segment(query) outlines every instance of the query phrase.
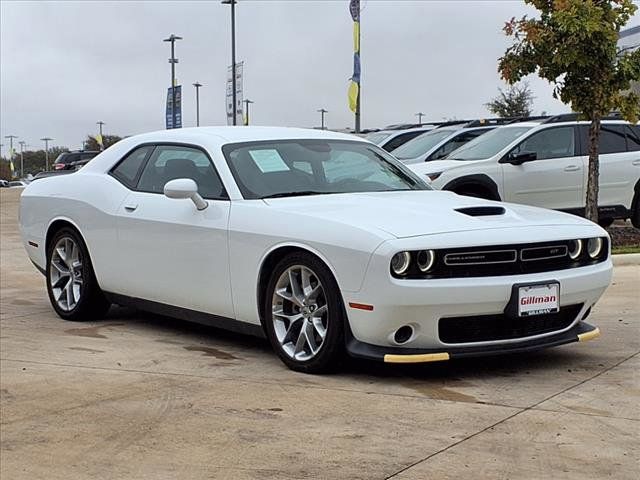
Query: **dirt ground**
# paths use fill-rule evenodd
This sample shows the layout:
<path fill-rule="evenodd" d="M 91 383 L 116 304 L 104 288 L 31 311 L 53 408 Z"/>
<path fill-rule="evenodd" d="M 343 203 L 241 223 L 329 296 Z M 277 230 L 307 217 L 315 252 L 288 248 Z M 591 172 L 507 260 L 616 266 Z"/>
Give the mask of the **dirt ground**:
<path fill-rule="evenodd" d="M 282 365 L 264 341 L 124 309 L 113 309 L 105 321 L 78 324 L 61 321 L 50 309 L 42 277 L 29 262 L 20 243 L 17 227 L 17 190 L 0 190 L 0 477 L 4 479 L 295 479 L 310 478 L 343 479 L 494 479 L 636 479 L 640 461 L 640 265 L 616 267 L 612 285 L 589 319 L 603 331 L 600 339 L 529 354 L 403 367 L 352 361 L 338 375 L 312 376 L 291 372 Z"/>

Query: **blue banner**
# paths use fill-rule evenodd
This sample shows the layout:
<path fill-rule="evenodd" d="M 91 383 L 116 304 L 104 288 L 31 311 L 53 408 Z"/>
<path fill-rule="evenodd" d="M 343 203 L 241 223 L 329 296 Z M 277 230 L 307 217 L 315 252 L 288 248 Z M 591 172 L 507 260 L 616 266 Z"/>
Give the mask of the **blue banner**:
<path fill-rule="evenodd" d="M 176 87 L 169 87 L 168 89 L 166 107 L 166 129 L 180 128 L 182 127 L 181 108 L 181 86 L 176 86 Z M 175 88 L 176 112 L 176 126 L 173 125 L 173 97 L 172 92 L 173 88 Z"/>

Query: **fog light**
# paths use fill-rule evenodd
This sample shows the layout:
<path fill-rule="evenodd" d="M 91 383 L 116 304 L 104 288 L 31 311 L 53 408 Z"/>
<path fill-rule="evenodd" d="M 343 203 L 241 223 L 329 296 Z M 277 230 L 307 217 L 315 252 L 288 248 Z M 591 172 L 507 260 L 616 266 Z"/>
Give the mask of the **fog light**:
<path fill-rule="evenodd" d="M 392 257 L 391 262 L 391 268 L 394 274 L 399 275 L 403 275 L 409 269 L 411 257 L 409 252 L 406 251 L 397 253 Z"/>
<path fill-rule="evenodd" d="M 582 240 L 573 240 L 569 242 L 568 251 L 568 252 L 570 259 L 575 260 L 581 255 L 583 247 L 583 243 Z"/>
<path fill-rule="evenodd" d="M 602 238 L 592 238 L 588 240 L 587 248 L 589 256 L 593 259 L 597 258 L 600 254 L 602 250 L 603 244 Z"/>
<path fill-rule="evenodd" d="M 417 262 L 419 270 L 423 273 L 428 272 L 433 266 L 435 259 L 435 255 L 433 250 L 423 250 L 418 253 L 417 258 Z"/>

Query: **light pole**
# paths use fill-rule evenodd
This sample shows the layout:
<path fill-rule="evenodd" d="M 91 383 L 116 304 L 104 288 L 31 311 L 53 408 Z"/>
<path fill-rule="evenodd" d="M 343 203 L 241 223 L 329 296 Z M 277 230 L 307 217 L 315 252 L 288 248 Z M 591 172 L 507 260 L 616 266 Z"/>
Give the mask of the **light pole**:
<path fill-rule="evenodd" d="M 178 59 L 175 56 L 175 41 L 183 38 L 172 34 L 168 37 L 162 41 L 171 43 L 171 58 L 168 60 L 171 65 L 171 86 L 172 108 L 172 128 L 176 128 L 176 94 L 175 89 L 176 85 L 175 74 L 175 64 L 178 63 Z"/>
<path fill-rule="evenodd" d="M 21 158 L 20 167 L 20 178 L 24 178 L 24 149 L 26 145 L 26 141 L 21 141 L 19 142 L 20 148 L 20 154 Z"/>
<path fill-rule="evenodd" d="M 414 115 L 418 117 L 418 122 L 420 127 L 422 124 L 422 117 L 426 115 L 425 114 L 421 112 L 419 112 Z"/>
<path fill-rule="evenodd" d="M 246 99 L 242 101 L 245 105 L 246 117 L 245 121 L 245 125 L 248 126 L 249 124 L 250 119 L 249 118 L 249 105 L 255 103 L 255 102 L 249 99 Z"/>
<path fill-rule="evenodd" d="M 324 130 L 325 128 L 325 123 L 324 118 L 325 120 L 325 114 L 329 112 L 326 109 L 322 108 L 320 109 L 316 111 L 320 113 L 321 113 L 321 130 Z"/>
<path fill-rule="evenodd" d="M 200 121 L 199 100 L 199 90 L 202 85 L 197 81 L 192 85 L 195 87 L 196 95 L 196 126 L 200 126 Z"/>
<path fill-rule="evenodd" d="M 53 140 L 54 139 L 47 137 L 46 137 L 39 139 L 44 142 L 45 142 L 45 171 L 49 171 L 49 163 L 48 142 Z"/>
<path fill-rule="evenodd" d="M 99 134 L 100 142 L 99 146 L 101 151 L 105 150 L 104 149 L 103 129 L 103 125 L 105 125 L 105 122 L 101 121 L 96 122 L 96 123 L 99 127 Z"/>
<path fill-rule="evenodd" d="M 222 0 L 222 4 L 231 5 L 231 44 L 232 66 L 232 95 L 233 107 L 232 111 L 233 117 L 233 126 L 237 125 L 237 118 L 236 81 L 236 63 L 235 54 L 236 56 L 235 47 L 235 6 L 238 0 Z"/>

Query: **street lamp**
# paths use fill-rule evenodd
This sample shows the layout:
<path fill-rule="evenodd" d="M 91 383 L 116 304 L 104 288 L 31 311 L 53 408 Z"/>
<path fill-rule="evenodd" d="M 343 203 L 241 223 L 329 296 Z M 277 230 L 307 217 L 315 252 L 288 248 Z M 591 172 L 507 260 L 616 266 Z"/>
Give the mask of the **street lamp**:
<path fill-rule="evenodd" d="M 171 43 L 171 58 L 168 60 L 171 65 L 171 85 L 172 107 L 172 128 L 176 128 L 176 94 L 175 89 L 176 85 L 175 72 L 175 64 L 178 63 L 178 59 L 175 56 L 175 41 L 183 38 L 172 34 L 170 36 L 162 41 Z"/>
<path fill-rule="evenodd" d="M 235 35 L 235 6 L 238 0 L 222 0 L 221 4 L 230 5 L 231 7 L 231 44 L 232 66 L 232 95 L 233 107 L 232 111 L 233 117 L 233 126 L 237 125 L 236 83 L 236 68 Z"/>
<path fill-rule="evenodd" d="M 105 125 L 105 122 L 101 121 L 96 122 L 96 123 L 99 127 L 99 146 L 101 151 L 104 150 L 103 128 L 103 125 Z"/>
<path fill-rule="evenodd" d="M 249 99 L 245 99 L 244 101 L 246 114 L 245 125 L 248 126 L 249 124 L 249 105 L 255 103 L 255 102 Z"/>
<path fill-rule="evenodd" d="M 48 142 L 53 140 L 54 139 L 47 137 L 45 137 L 40 139 L 41 141 L 45 142 L 45 171 L 49 171 L 49 159 L 48 146 Z"/>
<path fill-rule="evenodd" d="M 419 112 L 414 115 L 418 117 L 418 122 L 420 127 L 422 124 L 422 117 L 426 115 L 425 114 L 421 112 Z"/>
<path fill-rule="evenodd" d="M 325 118 L 325 114 L 329 112 L 326 109 L 322 108 L 318 110 L 316 111 L 320 113 L 321 113 L 321 130 L 324 130 L 325 128 L 325 124 L 324 120 Z"/>
<path fill-rule="evenodd" d="M 26 141 L 21 141 L 19 142 L 20 148 L 20 154 L 21 158 L 20 167 L 20 178 L 24 178 L 24 149 L 26 145 Z"/>
<path fill-rule="evenodd" d="M 202 85 L 197 81 L 192 85 L 195 87 L 196 95 L 196 126 L 200 126 L 200 122 L 199 101 L 199 90 Z"/>

